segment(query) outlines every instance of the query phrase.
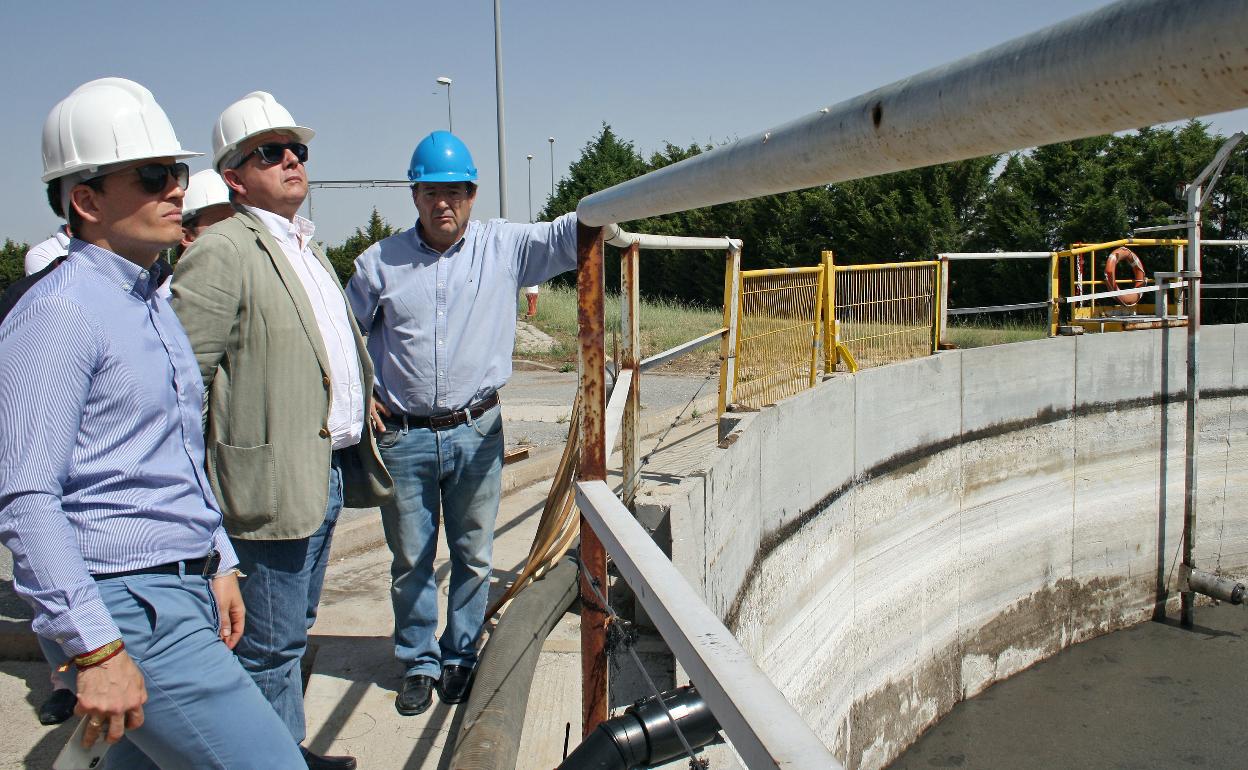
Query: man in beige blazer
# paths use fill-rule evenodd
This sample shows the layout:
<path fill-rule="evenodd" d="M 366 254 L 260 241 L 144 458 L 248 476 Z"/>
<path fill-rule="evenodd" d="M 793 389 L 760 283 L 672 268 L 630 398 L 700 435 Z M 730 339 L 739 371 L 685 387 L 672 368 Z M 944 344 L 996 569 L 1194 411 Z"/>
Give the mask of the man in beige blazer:
<path fill-rule="evenodd" d="M 296 124 L 290 114 L 266 92 L 253 92 L 224 110 L 213 131 L 214 165 L 229 187 L 236 213 L 200 235 L 180 260 L 173 283 L 173 305 L 191 341 L 206 388 L 207 474 L 224 511 L 225 525 L 240 560 L 248 622 L 235 652 L 300 744 L 305 737 L 300 662 L 317 609 L 334 526 L 341 508 L 376 506 L 391 495 L 392 482 L 379 457 L 367 417 L 372 396 L 373 367 L 333 269 L 313 238 L 314 224 L 297 214 L 308 192 L 305 166 L 312 130 Z M 351 757 L 319 757 L 302 749 L 309 768 L 354 769 Z"/>

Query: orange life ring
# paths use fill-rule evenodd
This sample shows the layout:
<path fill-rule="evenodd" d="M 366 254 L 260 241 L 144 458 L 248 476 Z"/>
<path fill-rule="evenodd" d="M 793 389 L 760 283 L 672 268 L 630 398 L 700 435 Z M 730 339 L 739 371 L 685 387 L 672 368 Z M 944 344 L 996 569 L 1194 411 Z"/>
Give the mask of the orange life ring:
<path fill-rule="evenodd" d="M 1136 254 L 1126 247 L 1120 247 L 1113 250 L 1109 255 L 1105 264 L 1105 272 L 1106 286 L 1111 290 L 1116 290 L 1118 286 L 1116 275 L 1116 270 L 1119 260 L 1125 257 L 1130 261 L 1134 276 L 1134 288 L 1143 288 L 1146 284 L 1146 277 L 1144 268 L 1140 259 Z M 1142 293 L 1137 292 L 1116 296 L 1117 301 L 1124 306 L 1134 306 L 1140 301 Z"/>

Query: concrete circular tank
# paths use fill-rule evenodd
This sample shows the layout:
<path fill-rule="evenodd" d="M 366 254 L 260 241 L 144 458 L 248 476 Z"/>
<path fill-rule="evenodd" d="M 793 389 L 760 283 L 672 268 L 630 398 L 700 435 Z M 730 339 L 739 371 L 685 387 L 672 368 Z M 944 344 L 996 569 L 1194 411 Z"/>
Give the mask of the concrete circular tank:
<path fill-rule="evenodd" d="M 1183 514 L 1186 329 L 1066 337 L 958 351 L 836 377 L 796 397 L 745 417 L 703 475 L 684 481 L 671 510 L 673 560 L 846 767 L 881 768 L 957 702 L 1069 646 L 1177 607 L 1176 580 Z M 1243 575 L 1248 565 L 1248 324 L 1202 329 L 1196 565 L 1202 570 Z"/>

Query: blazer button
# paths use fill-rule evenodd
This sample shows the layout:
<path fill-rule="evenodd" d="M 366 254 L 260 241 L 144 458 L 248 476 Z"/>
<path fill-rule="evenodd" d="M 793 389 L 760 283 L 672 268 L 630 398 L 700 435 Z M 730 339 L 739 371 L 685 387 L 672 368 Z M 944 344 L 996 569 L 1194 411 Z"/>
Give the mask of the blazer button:
<path fill-rule="evenodd" d="M 330 431 L 324 427 L 320 429 L 319 434 L 321 438 L 326 438 L 330 437 Z"/>
<path fill-rule="evenodd" d="M 330 378 L 328 376 L 324 376 L 323 379 L 323 385 L 328 388 L 331 384 Z"/>

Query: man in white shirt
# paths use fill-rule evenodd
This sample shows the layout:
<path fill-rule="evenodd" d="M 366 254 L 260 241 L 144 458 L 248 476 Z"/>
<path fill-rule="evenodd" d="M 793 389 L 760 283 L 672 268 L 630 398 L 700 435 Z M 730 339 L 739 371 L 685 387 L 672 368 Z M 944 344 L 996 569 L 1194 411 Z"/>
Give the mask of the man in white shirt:
<path fill-rule="evenodd" d="M 302 126 L 267 92 L 253 92 L 224 110 L 213 131 L 214 165 L 228 186 L 236 214 L 201 233 L 179 260 L 173 283 L 173 306 L 191 341 L 207 391 L 207 467 L 245 578 L 241 586 L 249 612 L 243 636 L 235 652 L 300 744 L 305 737 L 300 663 L 316 613 L 334 527 L 343 504 L 366 508 L 387 500 L 392 483 L 379 458 L 367 419 L 372 391 L 372 365 L 336 275 L 313 237 L 314 225 L 297 213 L 307 194 L 307 143 L 314 131 Z M 352 757 L 319 757 L 303 750 L 309 768 L 346 770 L 357 765 Z"/>

